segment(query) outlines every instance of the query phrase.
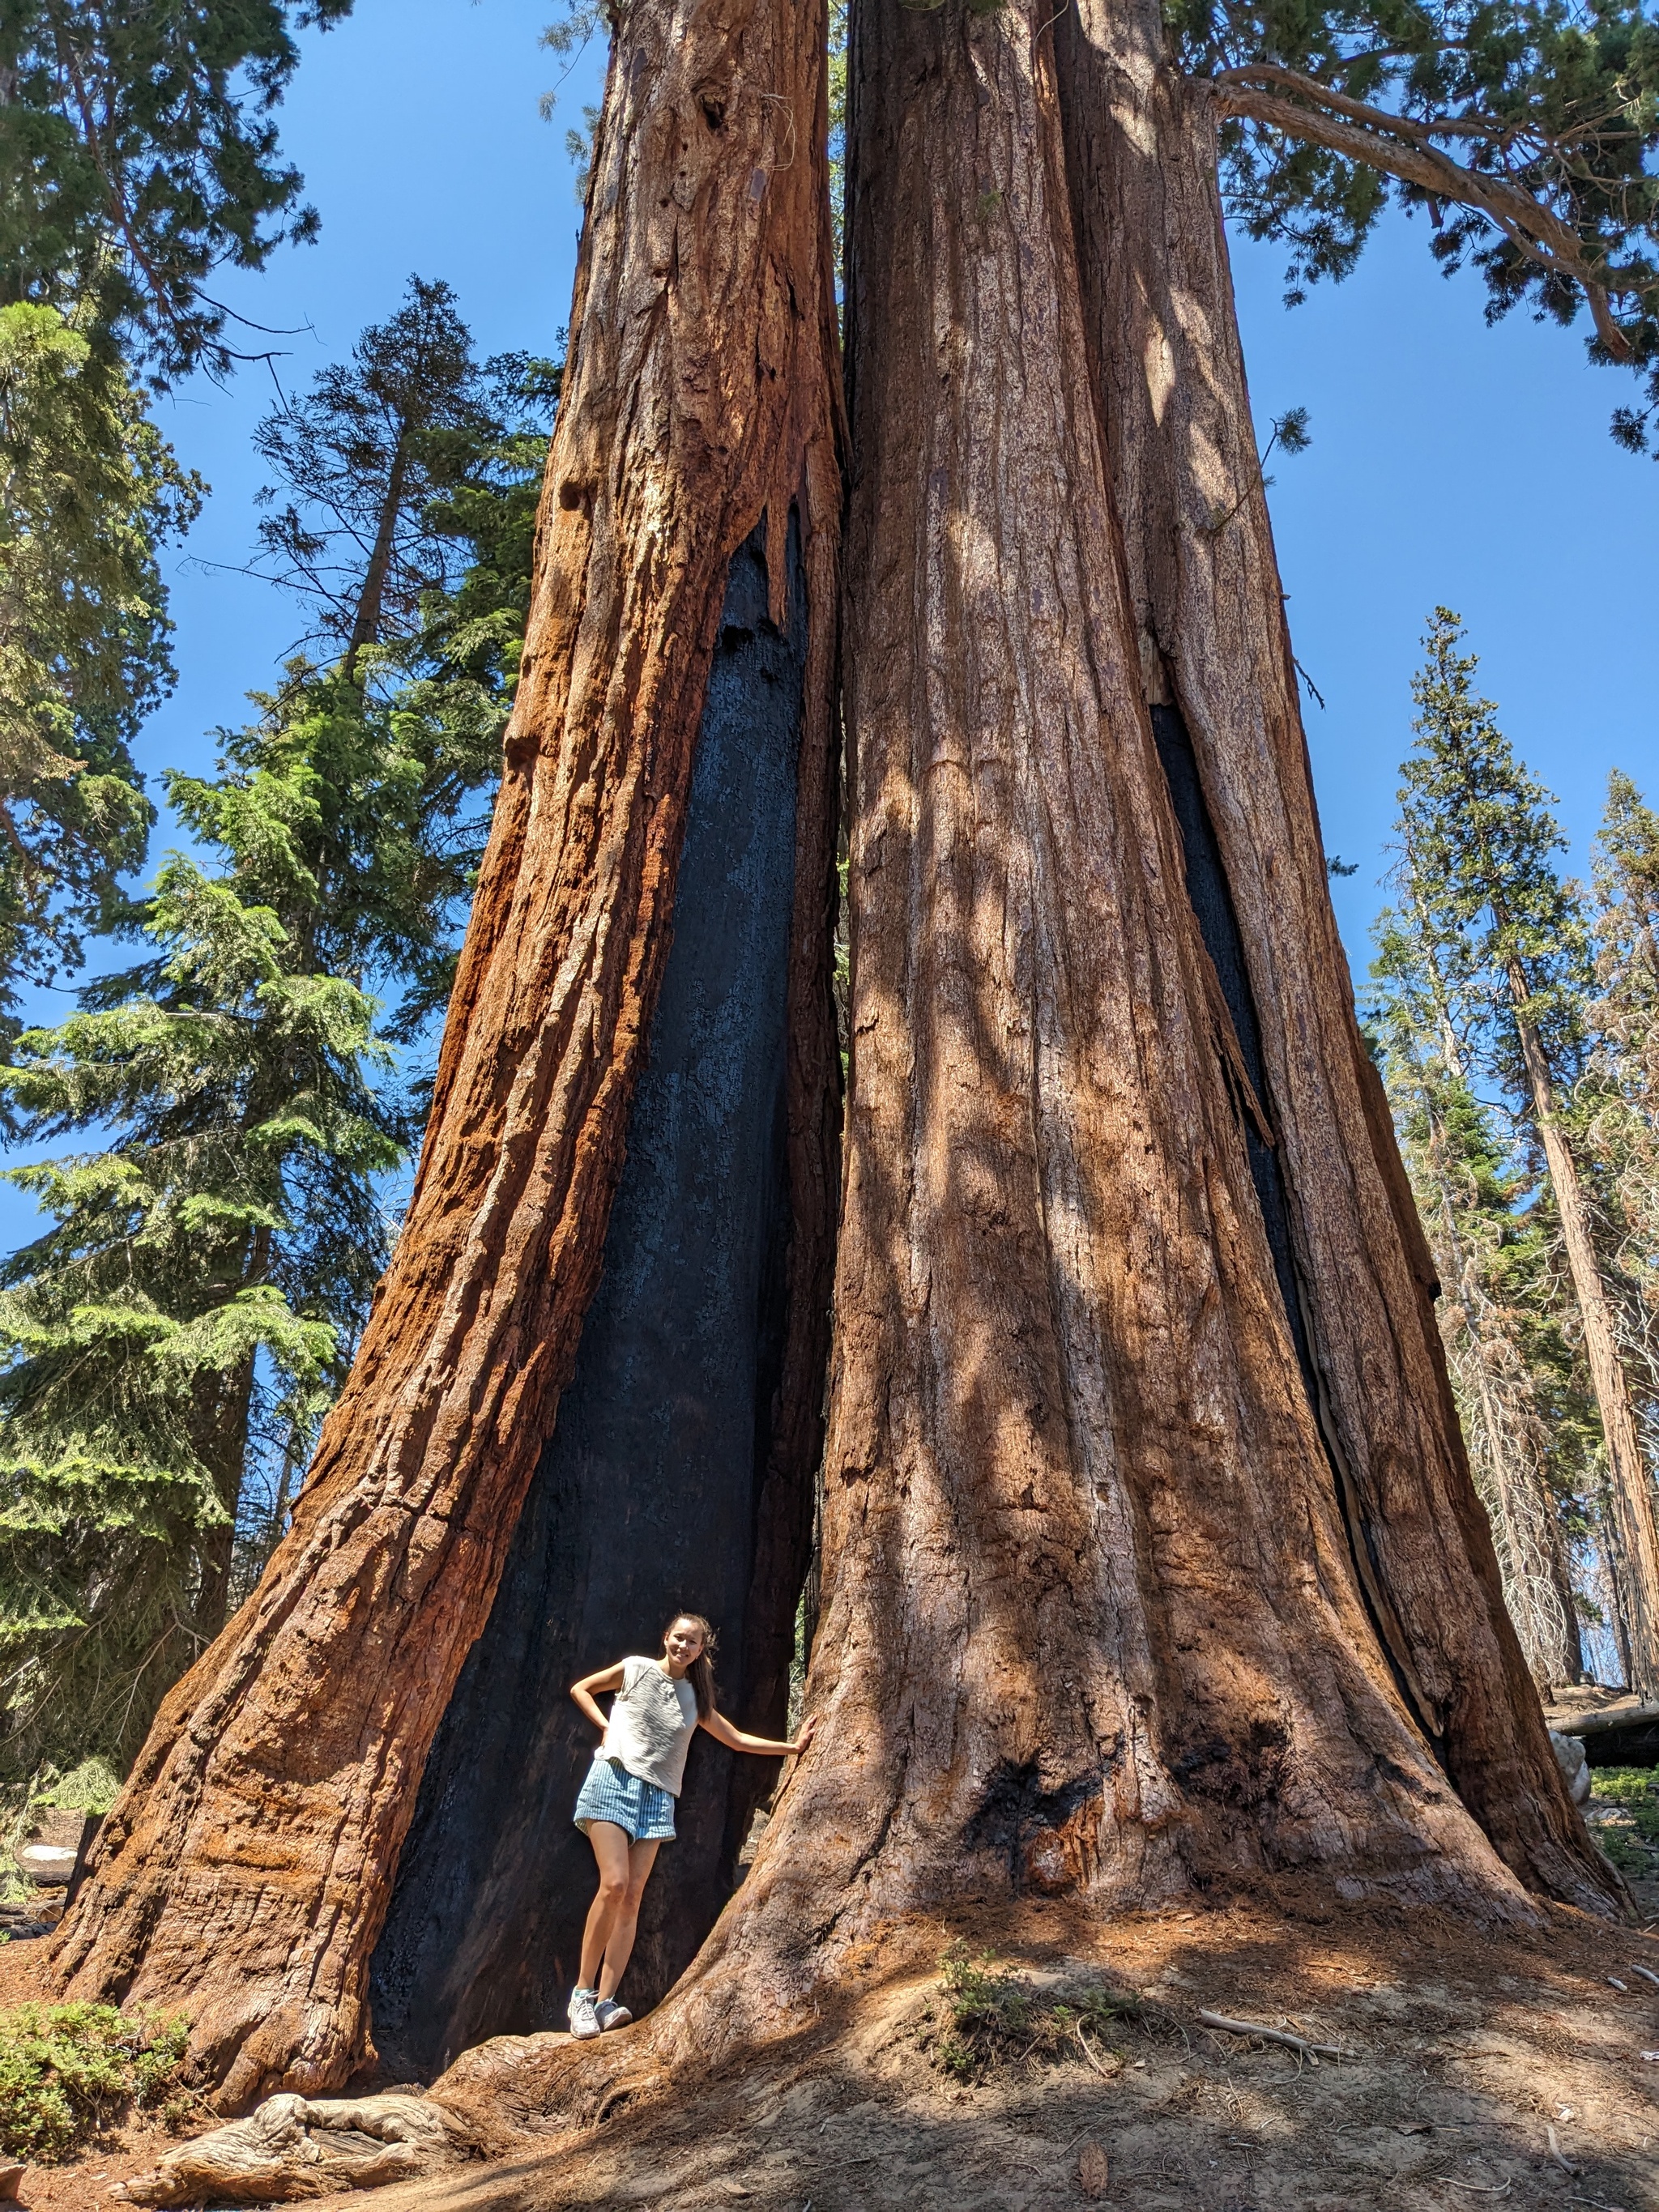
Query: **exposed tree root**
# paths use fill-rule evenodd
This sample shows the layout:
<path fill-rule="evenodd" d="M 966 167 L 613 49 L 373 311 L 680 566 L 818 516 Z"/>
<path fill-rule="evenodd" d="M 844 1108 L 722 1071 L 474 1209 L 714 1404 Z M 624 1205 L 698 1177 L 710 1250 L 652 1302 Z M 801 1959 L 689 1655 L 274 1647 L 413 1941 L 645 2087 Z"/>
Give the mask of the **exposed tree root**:
<path fill-rule="evenodd" d="M 264 2203 L 337 2195 L 430 2174 L 474 2160 L 481 2154 L 475 2136 L 455 2116 L 422 2096 L 395 2093 L 356 2100 L 308 2100 L 285 2094 L 267 2100 L 249 2118 L 191 2141 L 163 2157 L 153 2171 L 116 2186 L 110 2194 L 133 2203 L 158 2207 L 220 2203 Z"/>
<path fill-rule="evenodd" d="M 1200 2010 L 1197 2017 L 1202 2026 L 1242 2038 L 1258 2039 L 1291 2049 L 1316 2063 L 1320 2057 L 1337 2060 L 1358 2055 L 1336 2045 L 1312 2043 L 1296 2034 L 1255 2022 L 1233 2020 L 1206 2010 Z"/>
<path fill-rule="evenodd" d="M 797 2031 L 711 2065 L 685 2042 L 691 2016 L 684 1992 L 636 2027 L 580 2047 L 559 2036 L 505 2039 L 470 2054 L 434 2086 L 434 2095 L 488 2112 L 496 2134 L 496 2162 L 419 2181 L 380 2199 L 376 2212 L 513 2212 L 641 2205 L 684 2212 L 742 2202 L 771 2212 L 994 2211 L 1066 2203 L 1083 2190 L 1080 2154 L 1093 2145 L 1113 2198 L 1146 2211 L 1234 2201 L 1299 2212 L 1382 2212 L 1437 2182 L 1539 2211 L 1559 2203 L 1549 2127 L 1587 2196 L 1607 2205 L 1645 2206 L 1659 2106 L 1659 2069 L 1640 2058 L 1649 2013 L 1642 1999 L 1608 1989 L 1605 1976 L 1655 1942 L 1561 1911 L 1543 1933 L 1476 1936 L 1452 1914 L 1315 1904 L 1298 1920 L 1246 1905 L 1092 1924 L 1066 1905 L 1013 1907 L 952 1930 L 933 1923 L 898 1929 L 845 1978 L 850 1991 Z M 1071 2058 L 998 2067 L 965 2085 L 939 2063 L 936 2033 L 949 2002 L 937 1963 L 952 1932 L 1020 1973 L 1036 2002 L 1095 1984 L 1115 2014 L 1105 2040 L 1118 2064 L 1109 2081 Z M 1251 2018 L 1289 2013 L 1308 2045 L 1351 2054 L 1317 2069 Z M 1199 2029 L 1211 2009 L 1270 2047 L 1218 2049 Z"/>

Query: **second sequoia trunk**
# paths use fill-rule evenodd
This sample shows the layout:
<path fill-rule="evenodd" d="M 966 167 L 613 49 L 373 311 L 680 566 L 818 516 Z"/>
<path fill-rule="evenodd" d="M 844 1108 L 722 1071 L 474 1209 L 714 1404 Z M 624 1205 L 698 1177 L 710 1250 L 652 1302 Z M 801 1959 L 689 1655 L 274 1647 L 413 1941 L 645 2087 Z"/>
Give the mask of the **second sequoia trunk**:
<path fill-rule="evenodd" d="M 529 1487 L 556 1422 L 601 1272 L 653 1289 L 606 1234 L 673 929 L 683 842 L 726 630 L 745 628 L 791 663 L 771 675 L 798 691 L 791 790 L 775 806 L 781 715 L 774 702 L 757 715 L 755 790 L 728 757 L 712 817 L 750 814 L 765 865 L 717 859 L 692 933 L 716 957 L 720 903 L 775 899 L 765 986 L 748 1000 L 763 1065 L 725 1074 L 750 1091 L 763 1154 L 750 1180 L 788 1203 L 787 1251 L 752 1212 L 731 1224 L 748 1254 L 728 1272 L 755 1356 L 724 1396 L 726 1417 L 746 1390 L 750 1450 L 735 1467 L 728 1601 L 763 1591 L 761 1637 L 743 1661 L 763 1705 L 787 1655 L 791 1552 L 798 1555 L 819 1419 L 834 1184 L 836 1048 L 829 969 L 833 871 L 831 705 L 840 500 L 836 343 L 830 269 L 823 13 L 797 0 L 641 0 L 617 11 L 563 387 L 539 520 L 532 605 L 501 793 L 448 1020 L 419 1176 L 392 1266 L 287 1535 L 254 1596 L 167 1699 L 104 1833 L 58 1953 L 71 1994 L 154 2003 L 189 2014 L 193 2058 L 231 2106 L 280 2086 L 312 2094 L 344 2081 L 368 2045 L 368 1972 L 433 1741 L 495 1601 Z M 655 1636 L 663 1595 L 643 1572 L 589 1665 Z M 413 1995 L 467 2029 L 453 1966 L 427 1948 Z M 510 1793 L 491 1804 L 520 1848 L 534 1811 Z M 721 997 L 714 974 L 692 978 L 690 1026 Z M 507 1746 L 532 1796 L 545 1778 L 522 1739 Z M 761 1352 L 763 1311 L 779 1317 L 781 1340 Z M 741 548 L 764 549 L 758 584 Z"/>
<path fill-rule="evenodd" d="M 1184 865 L 1273 1146 L 1255 1159 L 1268 1224 L 1283 1210 L 1279 1274 L 1364 1607 L 1413 1721 L 1505 1862 L 1531 1887 L 1574 1895 L 1593 1863 L 1560 1786 L 1463 1449 L 1432 1310 L 1434 1276 L 1376 1076 L 1358 1030 L 1346 961 L 1333 914 L 1236 317 L 1220 201 L 1214 103 L 1173 67 L 1158 0 L 1081 0 L 1056 21 L 1057 63 L 1089 345 L 1124 547 L 1137 671 L 1183 807 Z"/>
<path fill-rule="evenodd" d="M 1193 739 L 1145 651 L 1146 557 L 1125 557 L 1113 459 L 1121 441 L 1170 435 L 1157 415 L 1117 424 L 1082 281 L 1048 7 L 915 11 L 871 0 L 853 15 L 849 386 L 854 466 L 848 534 L 853 1054 L 823 1512 L 823 1608 L 806 1692 L 821 1729 L 695 1978 L 658 2033 L 672 2048 L 706 2053 L 776 2029 L 900 1926 L 992 1900 L 1059 1895 L 1099 1912 L 1249 1881 L 1525 1917 L 1528 1887 L 1616 1911 L 1620 1892 L 1566 1800 L 1498 1595 L 1492 1552 L 1459 1451 L 1390 1133 L 1372 1109 L 1328 915 L 1299 729 L 1275 682 L 1283 640 L 1266 536 L 1249 540 L 1260 575 L 1219 606 L 1186 600 L 1198 662 L 1237 652 L 1254 729 Z M 1121 210 L 1117 265 L 1169 285 L 1189 244 L 1225 277 L 1208 200 L 1158 220 L 1146 199 Z M 1241 377 L 1225 386 L 1231 325 L 1211 320 L 1208 355 L 1187 362 L 1236 442 L 1248 434 Z M 1244 798 L 1279 814 L 1251 878 L 1235 873 Z M 1158 519 L 1157 494 L 1132 487 L 1125 520 Z M 1343 1249 L 1364 1269 L 1347 1285 L 1330 1271 Z M 1310 1030 L 1286 1078 L 1295 1018 Z"/>

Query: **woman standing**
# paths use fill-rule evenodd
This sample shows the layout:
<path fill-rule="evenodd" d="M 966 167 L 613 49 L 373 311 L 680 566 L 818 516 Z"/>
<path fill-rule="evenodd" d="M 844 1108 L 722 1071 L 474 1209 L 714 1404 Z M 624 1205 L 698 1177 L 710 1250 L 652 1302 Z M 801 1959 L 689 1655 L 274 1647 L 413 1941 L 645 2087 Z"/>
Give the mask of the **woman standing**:
<path fill-rule="evenodd" d="M 586 2040 L 627 2023 L 633 2016 L 614 1996 L 634 1946 L 641 1897 L 660 1843 L 675 1837 L 674 1813 L 690 1741 L 699 1725 L 731 1749 L 765 1756 L 797 1756 L 811 1742 L 817 1723 L 809 1719 L 793 1742 L 776 1741 L 750 1735 L 734 1728 L 716 1709 L 712 1661 L 716 1638 L 707 1620 L 684 1613 L 670 1621 L 659 1658 L 630 1656 L 575 1683 L 570 1694 L 603 1736 L 574 1810 L 575 1825 L 587 1834 L 598 1864 L 600 1884 L 586 1923 L 578 1984 L 569 2001 L 568 2021 L 573 2037 Z M 595 1698 L 614 1692 L 608 1720 Z"/>

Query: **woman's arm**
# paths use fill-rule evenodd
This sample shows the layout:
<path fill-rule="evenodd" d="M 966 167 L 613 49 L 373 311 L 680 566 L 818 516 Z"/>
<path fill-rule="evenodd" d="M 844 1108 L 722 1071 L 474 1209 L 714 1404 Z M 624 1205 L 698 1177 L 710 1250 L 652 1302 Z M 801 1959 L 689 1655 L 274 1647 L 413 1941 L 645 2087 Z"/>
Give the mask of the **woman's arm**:
<path fill-rule="evenodd" d="M 603 1735 L 608 1724 L 605 1714 L 595 1701 L 594 1692 L 616 1692 L 623 1686 L 623 1663 L 619 1662 L 610 1668 L 590 1674 L 572 1686 L 570 1694 L 585 1715 Z"/>
<path fill-rule="evenodd" d="M 811 1741 L 817 1724 L 816 1716 L 807 1720 L 793 1741 L 781 1741 L 757 1737 L 738 1730 L 718 1711 L 699 1723 L 720 1741 L 733 1750 L 768 1756 L 793 1756 L 804 1752 Z"/>

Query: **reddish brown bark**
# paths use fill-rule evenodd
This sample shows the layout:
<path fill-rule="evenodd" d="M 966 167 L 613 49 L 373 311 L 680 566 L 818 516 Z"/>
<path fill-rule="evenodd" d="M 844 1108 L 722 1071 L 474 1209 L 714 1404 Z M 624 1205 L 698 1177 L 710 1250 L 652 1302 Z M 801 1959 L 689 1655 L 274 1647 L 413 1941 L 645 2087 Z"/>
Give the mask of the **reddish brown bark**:
<path fill-rule="evenodd" d="M 1419 1722 L 1502 1857 L 1531 1887 L 1587 1903 L 1613 1893 L 1563 1790 L 1519 1644 L 1505 1612 L 1492 1537 L 1468 1468 L 1431 1307 L 1433 1276 L 1381 1090 L 1358 1032 L 1346 962 L 1333 915 L 1235 313 L 1220 204 L 1213 112 L 1169 63 L 1157 0 L 1083 0 L 1057 27 L 1073 189 L 1095 374 L 1101 395 L 1147 700 L 1175 708 L 1188 730 L 1244 951 L 1265 1066 L 1264 1099 L 1288 1200 L 1297 1286 L 1320 1413 L 1368 1609 Z"/>
<path fill-rule="evenodd" d="M 921 13 L 872 0 L 854 16 L 851 301 L 856 466 L 848 538 L 853 1080 L 824 1492 L 823 1607 L 807 1695 L 823 1723 L 742 1893 L 646 2047 L 710 2057 L 793 2020 L 860 1946 L 908 1918 L 1035 1890 L 1100 1911 L 1260 1878 L 1524 1921 L 1529 1887 L 1607 1910 L 1618 1892 L 1566 1802 L 1498 1595 L 1496 1564 L 1462 1455 L 1431 1311 L 1432 1271 L 1352 1009 L 1333 927 L 1231 315 L 1207 121 L 1164 71 L 1144 18 L 1086 11 L 1066 67 L 1110 78 L 1067 155 L 1048 7 Z M 660 935 L 696 662 L 672 620 L 712 621 L 714 580 L 665 612 L 670 583 L 612 521 L 636 490 L 664 532 L 691 528 L 648 456 L 682 418 L 613 355 L 678 336 L 661 279 L 679 235 L 675 162 L 732 125 L 738 71 L 623 26 L 594 206 L 598 233 L 629 148 L 634 188 L 672 236 L 638 240 L 644 315 L 617 289 L 582 390 L 594 434 L 555 447 L 537 653 L 481 916 L 469 948 L 410 1237 L 353 1391 L 404 1425 L 309 1504 L 281 1577 L 299 1626 L 248 1696 L 204 1667 L 170 1710 L 74 1944 L 82 1985 L 173 1995 L 207 1943 L 223 1942 L 203 2047 L 238 2051 L 234 2090 L 281 2072 L 307 2087 L 353 2045 L 362 1993 L 345 1878 L 395 1844 L 419 1758 L 398 1765 L 447 1693 L 460 1596 L 413 1598 L 426 1553 L 356 1530 L 386 1466 L 401 1532 L 439 1516 L 430 1587 L 503 1545 L 516 1497 L 489 1455 L 554 1388 L 586 1294 L 578 1248 L 603 1202 Z M 1240 953 L 1243 998 L 1205 930 L 1152 708 L 1189 733 Z M 738 448 L 702 467 L 769 501 L 805 453 L 827 483 L 828 413 L 819 408 L 744 477 Z M 349 1713 L 339 1672 L 380 1670 L 355 1736 L 319 1729 L 314 1779 L 295 1787 L 301 1699 Z M 657 684 L 656 769 L 618 741 L 597 699 L 612 670 L 629 712 Z M 412 1516 L 394 1450 L 418 1421 L 427 1464 L 477 1471 Z M 544 944 L 617 978 L 611 1000 L 527 979 Z M 630 106 L 635 85 L 679 138 L 653 154 Z M 276 1651 L 258 1600 L 225 1648 Z M 564 743 L 542 775 L 527 757 L 556 706 Z M 429 1317 L 450 1273 L 456 1366 Z M 518 1103 L 547 1036 L 557 1049 L 531 1114 Z M 328 1514 L 347 1530 L 346 1574 L 329 1584 Z M 520 887 L 532 877 L 565 918 L 554 938 Z M 702 325 L 711 377 L 746 358 Z M 260 1814 L 275 1833 L 269 1881 L 252 1867 Z M 515 1177 L 493 1247 L 473 1226 Z M 313 1849 L 335 1774 L 340 1840 Z M 795 342 L 810 377 L 822 284 Z M 188 1846 L 169 1862 L 163 1822 L 184 1809 Z M 613 543 L 640 557 L 607 596 Z"/>
<path fill-rule="evenodd" d="M 800 515 L 810 620 L 803 787 L 826 797 L 839 507 L 835 340 L 824 179 L 823 28 L 820 9 L 782 0 L 689 0 L 621 11 L 598 148 L 565 386 L 540 516 L 535 599 L 501 796 L 445 1040 L 428 1134 L 406 1227 L 289 1534 L 255 1597 L 168 1700 L 114 1812 L 60 1955 L 70 1990 L 182 2007 L 193 2019 L 193 2048 L 231 2106 L 280 2085 L 308 2093 L 342 2082 L 365 2046 L 365 1976 L 428 1749 L 466 1651 L 484 1623 L 532 1468 L 567 1376 L 596 1277 L 641 1050 L 665 956 L 694 743 L 731 556 L 764 519 L 775 617 L 781 617 L 789 510 Z M 793 1132 L 800 1174 L 824 1194 L 821 1102 L 796 1099 Z M 797 911 L 821 930 L 822 894 L 804 884 Z"/>
<path fill-rule="evenodd" d="M 1340 981 L 1303 1003 L 1315 1030 L 1286 1151 L 1299 1255 L 1354 1231 L 1301 1163 L 1319 1145 L 1362 1183 L 1367 1297 L 1387 1306 L 1370 1359 L 1347 1375 L 1341 1324 L 1314 1331 L 1289 1312 L 1246 1142 L 1250 1059 L 1199 926 L 1147 689 L 1085 317 L 1047 6 L 915 13 L 897 0 L 867 0 L 852 29 L 849 385 L 854 465 L 847 544 L 853 1057 L 823 1501 L 823 1613 L 806 1690 L 821 1730 L 698 1966 L 630 2052 L 571 2065 L 551 2044 L 463 2061 L 443 2094 L 592 2111 L 621 2068 L 713 2057 L 797 2023 L 856 1961 L 899 1955 L 905 1930 L 1036 1893 L 1099 1913 L 1251 1881 L 1459 1910 L 1487 1924 L 1534 1916 L 1524 1887 L 1448 1780 L 1425 1735 L 1487 1711 L 1494 1788 L 1538 1791 L 1509 1816 L 1526 1879 L 1605 1911 L 1618 1897 L 1552 1774 L 1532 1770 L 1527 1680 L 1486 1600 L 1491 1556 L 1454 1447 L 1427 1297 L 1432 1272 Z M 1244 793 L 1285 780 L 1284 837 L 1262 860 L 1309 933 L 1293 957 L 1304 975 L 1328 911 L 1294 718 Z M 1252 638 L 1249 605 L 1215 610 L 1216 653 L 1239 634 L 1265 686 L 1283 636 Z M 1475 1617 L 1433 1642 L 1417 1612 L 1429 1586 Z M 1486 1671 L 1468 1687 L 1420 1678 L 1449 1646 Z M 1275 1007 L 1256 1043 L 1275 1073 L 1286 1055 Z M 1367 1456 L 1342 1462 L 1343 1422 L 1367 1420 Z M 1168 231 L 1115 246 L 1174 255 Z"/>
<path fill-rule="evenodd" d="M 854 472 L 848 540 L 854 1051 L 824 1493 L 824 1608 L 807 1692 L 822 1730 L 692 1983 L 657 2030 L 658 2047 L 714 2048 L 788 2020 L 856 1949 L 909 1918 L 1036 1891 L 1108 1911 L 1243 1879 L 1310 1879 L 1346 1896 L 1449 1903 L 1488 1923 L 1531 1913 L 1523 1889 L 1448 1783 L 1413 1711 L 1414 1643 L 1385 1651 L 1392 1589 L 1358 1548 L 1305 1381 L 1246 1158 L 1238 1055 L 1188 899 L 1170 799 L 1153 741 L 1085 335 L 1046 9 L 917 14 L 875 0 L 854 24 L 850 368 Z M 1393 1304 L 1370 1365 L 1378 1436 L 1410 1414 L 1412 1449 L 1432 1434 L 1449 1490 L 1439 1367 L 1424 1350 L 1425 1256 L 1396 1217 L 1346 1010 L 1337 1058 Z M 1503 1783 L 1531 1786 L 1521 1701 L 1462 1520 L 1449 1539 L 1413 1538 L 1485 1626 L 1486 1681 L 1447 1695 L 1499 1708 L 1491 1753 Z M 1536 1815 L 1516 1808 L 1529 1875 L 1604 1909 L 1617 1892 L 1545 1774 Z M 1422 1485 L 1399 1475 L 1377 1513 L 1425 1514 Z M 1279 866 L 1322 884 L 1323 858 L 1285 842 Z M 1409 1407 L 1390 1370 L 1407 1358 L 1428 1411 Z M 1299 742 L 1282 810 L 1306 806 Z"/>

